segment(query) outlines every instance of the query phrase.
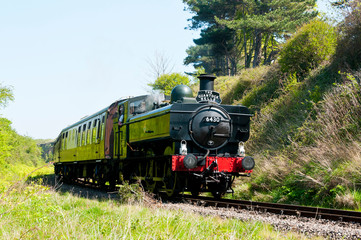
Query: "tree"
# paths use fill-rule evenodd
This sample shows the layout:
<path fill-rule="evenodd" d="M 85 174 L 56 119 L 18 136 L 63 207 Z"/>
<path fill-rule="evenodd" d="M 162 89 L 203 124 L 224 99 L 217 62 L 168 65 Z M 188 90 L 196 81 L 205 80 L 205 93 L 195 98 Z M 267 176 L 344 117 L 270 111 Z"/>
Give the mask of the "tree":
<path fill-rule="evenodd" d="M 184 61 L 185 65 L 193 64 L 194 67 L 198 67 L 202 66 L 209 73 L 213 73 L 219 75 L 234 75 L 237 71 L 237 59 L 239 58 L 238 41 L 239 40 L 235 31 L 227 27 L 218 25 L 215 17 L 223 19 L 233 18 L 236 13 L 236 7 L 237 1 L 217 0 L 183 0 L 188 6 L 189 11 L 195 14 L 190 20 L 190 24 L 188 28 L 192 30 L 201 29 L 201 38 L 193 40 L 196 45 L 188 48 L 187 52 L 190 55 Z"/>
<path fill-rule="evenodd" d="M 188 65 L 192 64 L 195 69 L 200 68 L 200 67 L 204 68 L 206 73 L 212 73 L 215 66 L 213 57 L 211 55 L 212 48 L 209 44 L 205 44 L 203 45 L 196 45 L 188 47 L 186 51 L 187 55 L 188 55 L 184 60 L 184 65 Z"/>
<path fill-rule="evenodd" d="M 208 0 L 183 0 L 188 6 L 187 10 L 195 14 L 190 20 L 189 29 L 201 29 L 201 37 L 193 42 L 198 46 L 206 46 L 209 51 L 206 56 L 201 53 L 201 48 L 189 48 L 188 51 L 192 50 L 193 56 L 184 60 L 186 64 L 195 64 L 220 75 L 235 75 L 240 68 L 256 67 L 262 64 L 270 64 L 275 57 L 278 50 L 278 41 L 282 39 L 290 33 L 294 32 L 298 27 L 314 18 L 318 14 L 313 9 L 315 5 L 315 0 Z M 191 62 L 192 59 L 197 62 Z"/>
<path fill-rule="evenodd" d="M 154 55 L 153 59 L 149 58 L 146 60 L 149 66 L 150 77 L 154 78 L 152 79 L 156 79 L 158 78 L 163 74 L 168 74 L 173 70 L 174 66 L 175 65 L 171 65 L 171 60 L 164 55 L 166 54 L 156 51 L 154 54 Z"/>
<path fill-rule="evenodd" d="M 166 95 L 170 95 L 170 94 L 172 90 L 175 86 L 183 84 L 184 85 L 190 85 L 190 81 L 188 77 L 179 73 L 172 73 L 170 74 L 163 74 L 156 79 L 154 83 L 151 83 L 147 85 L 151 87 L 152 87 L 153 90 L 159 90 Z"/>
<path fill-rule="evenodd" d="M 339 42 L 337 46 L 336 54 L 336 58 L 341 66 L 345 68 L 350 68 L 357 71 L 361 66 L 361 0 L 348 1 L 343 5 L 347 5 L 348 10 L 345 14 L 345 19 L 341 23 L 339 27 L 340 35 Z"/>
<path fill-rule="evenodd" d="M 233 29 L 238 30 L 244 35 L 248 32 L 251 33 L 249 38 L 252 44 L 247 53 L 246 48 L 245 49 L 245 55 L 253 55 L 253 61 L 252 66 L 256 67 L 260 65 L 262 57 L 262 51 L 264 56 L 264 60 L 267 60 L 268 53 L 267 48 L 270 40 L 274 42 L 276 38 L 283 38 L 285 34 L 292 33 L 300 26 L 317 16 L 317 12 L 312 10 L 315 6 L 315 0 L 264 0 L 256 0 L 254 1 L 248 0 L 243 2 L 246 3 L 247 8 L 248 9 L 238 13 L 237 17 L 233 20 L 220 20 L 219 22 Z M 246 40 L 243 44 L 247 44 Z"/>
<path fill-rule="evenodd" d="M 9 101 L 13 101 L 14 99 L 13 92 L 12 94 L 12 89 L 9 87 L 2 86 L 0 82 L 0 107 L 5 107 Z"/>
<path fill-rule="evenodd" d="M 18 163 L 22 163 L 31 166 L 37 166 L 41 161 L 40 155 L 41 153 L 34 140 L 29 137 L 21 136 L 17 134 L 15 130 L 11 126 L 11 121 L 5 118 L 0 117 L 0 171 L 2 166 L 9 163 L 13 164 Z M 5 107 L 9 101 L 13 101 L 14 99 L 11 87 L 2 86 L 0 83 L 0 107 Z"/>

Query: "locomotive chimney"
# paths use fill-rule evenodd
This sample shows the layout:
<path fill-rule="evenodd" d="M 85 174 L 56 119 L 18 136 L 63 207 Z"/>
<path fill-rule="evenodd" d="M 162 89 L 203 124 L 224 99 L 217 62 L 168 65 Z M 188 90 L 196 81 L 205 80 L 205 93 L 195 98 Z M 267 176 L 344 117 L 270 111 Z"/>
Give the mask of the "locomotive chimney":
<path fill-rule="evenodd" d="M 204 90 L 208 90 L 213 91 L 214 89 L 214 81 L 216 77 L 214 75 L 208 74 L 202 74 L 198 77 L 200 80 L 200 91 Z"/>

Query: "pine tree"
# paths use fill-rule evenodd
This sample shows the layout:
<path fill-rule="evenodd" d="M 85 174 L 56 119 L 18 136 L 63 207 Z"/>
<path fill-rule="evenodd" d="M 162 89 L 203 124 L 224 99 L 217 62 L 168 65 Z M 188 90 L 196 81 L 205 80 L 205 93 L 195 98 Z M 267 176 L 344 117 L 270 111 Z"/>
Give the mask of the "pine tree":
<path fill-rule="evenodd" d="M 192 52 L 194 56 L 185 60 L 185 64 L 192 64 L 191 59 L 197 60 L 197 65 L 202 66 L 207 70 L 225 75 L 233 75 L 237 73 L 241 59 L 243 59 L 243 68 L 255 67 L 261 64 L 269 64 L 275 58 L 277 51 L 278 41 L 284 39 L 298 27 L 312 19 L 318 14 L 313 10 L 315 5 L 315 0 L 220 0 L 183 0 L 188 6 L 188 10 L 195 14 L 190 21 L 189 29 L 201 29 L 201 37 L 193 41 L 198 46 L 206 46 L 210 52 L 207 57 L 208 62 L 203 64 L 202 59 L 203 55 L 199 48 L 190 47 L 187 52 Z M 214 69 L 206 69 L 211 65 Z M 196 58 L 193 57 L 198 54 Z"/>

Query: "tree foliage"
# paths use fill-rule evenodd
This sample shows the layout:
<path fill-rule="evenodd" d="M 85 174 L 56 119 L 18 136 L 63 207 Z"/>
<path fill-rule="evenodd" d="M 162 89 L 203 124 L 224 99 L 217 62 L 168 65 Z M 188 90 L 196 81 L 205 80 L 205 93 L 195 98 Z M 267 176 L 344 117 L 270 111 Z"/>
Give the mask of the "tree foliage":
<path fill-rule="evenodd" d="M 2 86 L 0 82 L 0 107 L 5 107 L 9 101 L 13 101 L 14 99 L 13 92 L 12 94 L 12 89 L 10 87 Z"/>
<path fill-rule="evenodd" d="M 336 46 L 337 40 L 335 29 L 326 22 L 319 20 L 313 20 L 313 21 L 305 25 L 290 39 L 286 42 L 281 52 L 279 61 L 282 71 L 291 73 L 304 74 L 316 67 L 323 61 L 327 60 L 334 54 Z"/>
<path fill-rule="evenodd" d="M 31 138 L 26 136 L 22 136 L 16 133 L 16 131 L 12 129 L 11 125 L 11 121 L 5 118 L 0 118 L 0 165 L 6 164 L 19 164 L 19 163 L 31 166 L 37 166 L 42 162 L 41 157 L 41 151 L 34 140 Z"/>
<path fill-rule="evenodd" d="M 163 74 L 156 79 L 154 83 L 151 83 L 147 85 L 151 87 L 152 87 L 153 90 L 159 90 L 166 95 L 170 95 L 170 94 L 172 90 L 175 86 L 183 84 L 184 85 L 190 85 L 190 81 L 188 77 L 179 73 L 172 73 L 170 74 Z"/>
<path fill-rule="evenodd" d="M 12 137 L 10 124 L 12 123 L 8 120 L 4 118 L 0 118 L 0 164 L 4 163 L 6 158 L 10 157 L 11 155 L 11 150 L 14 148 L 8 143 L 10 142 Z"/>
<path fill-rule="evenodd" d="M 361 0 L 355 0 L 348 3 L 349 11 L 346 15 L 344 21 L 341 23 L 340 28 L 341 37 L 338 44 L 336 56 L 337 60 L 344 66 L 355 70 L 361 67 Z"/>
<path fill-rule="evenodd" d="M 200 38 L 194 40 L 195 46 L 192 46 L 187 49 L 188 57 L 184 60 L 185 65 L 192 64 L 196 67 L 203 66 L 207 72 L 211 72 L 220 75 L 234 75 L 238 73 L 241 68 L 255 67 L 264 64 L 270 64 L 275 58 L 278 51 L 278 41 L 282 39 L 290 33 L 295 31 L 297 27 L 314 18 L 318 14 L 313 9 L 315 5 L 315 0 L 230 0 L 182 0 L 188 5 L 188 10 L 194 14 L 190 21 L 189 29 L 201 29 Z"/>
<path fill-rule="evenodd" d="M 29 137 L 18 135 L 16 131 L 12 129 L 11 125 L 11 121 L 5 118 L 0 117 L 0 164 L 2 167 L 6 164 L 15 164 L 20 163 L 32 166 L 37 166 L 41 161 L 41 150 L 37 146 L 34 140 Z M 5 107 L 8 102 L 13 100 L 14 98 L 11 87 L 5 87 L 0 85 L 0 107 Z"/>

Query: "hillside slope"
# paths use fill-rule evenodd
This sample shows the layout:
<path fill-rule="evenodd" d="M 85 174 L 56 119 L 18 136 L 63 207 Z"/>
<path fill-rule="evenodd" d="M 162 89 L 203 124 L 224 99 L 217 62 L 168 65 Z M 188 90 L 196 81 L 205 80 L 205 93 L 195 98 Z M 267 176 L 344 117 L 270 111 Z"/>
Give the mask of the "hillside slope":
<path fill-rule="evenodd" d="M 359 131 L 361 124 L 361 105 L 360 82 L 361 70 L 358 66 L 350 68 L 342 54 L 347 52 L 342 42 L 347 36 L 339 38 L 338 45 L 329 43 L 335 39 L 332 27 L 313 22 L 300 29 L 296 35 L 285 44 L 282 51 L 286 50 L 292 43 L 293 47 L 298 44 L 302 45 L 302 51 L 310 51 L 311 57 L 305 58 L 303 53 L 293 51 L 293 60 L 287 64 L 299 64 L 306 59 L 310 64 L 302 65 L 304 71 L 293 71 L 289 68 L 285 71 L 284 62 L 280 61 L 270 66 L 244 70 L 238 77 L 220 77 L 215 87 L 224 97 L 223 102 L 230 104 L 242 104 L 248 106 L 255 115 L 252 120 L 251 138 L 246 145 L 248 154 L 255 157 L 257 166 L 251 179 L 239 180 L 236 190 L 236 197 L 268 201 L 345 208 L 360 209 L 361 191 L 361 136 Z M 306 39 L 322 38 L 328 33 L 331 38 L 326 43 L 321 39 L 317 41 L 305 41 L 304 34 L 308 34 Z M 330 50 L 317 62 L 313 62 L 316 58 L 320 48 Z M 357 49 L 361 46 L 349 44 L 346 48 Z M 317 35 L 321 27 L 325 27 L 325 32 Z M 317 43 L 316 49 L 307 45 Z"/>

